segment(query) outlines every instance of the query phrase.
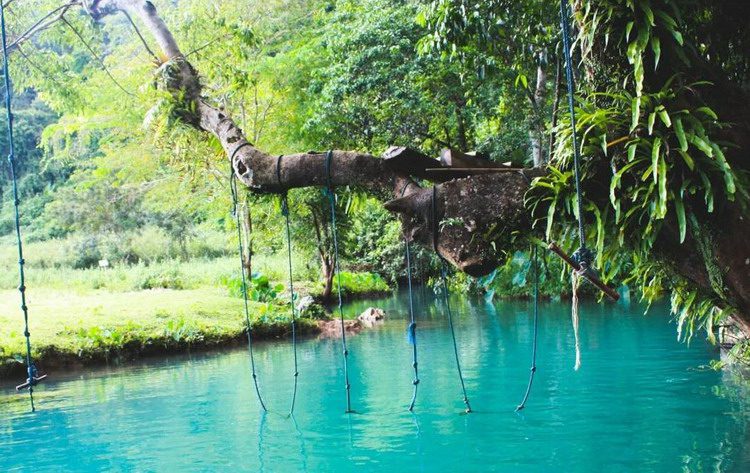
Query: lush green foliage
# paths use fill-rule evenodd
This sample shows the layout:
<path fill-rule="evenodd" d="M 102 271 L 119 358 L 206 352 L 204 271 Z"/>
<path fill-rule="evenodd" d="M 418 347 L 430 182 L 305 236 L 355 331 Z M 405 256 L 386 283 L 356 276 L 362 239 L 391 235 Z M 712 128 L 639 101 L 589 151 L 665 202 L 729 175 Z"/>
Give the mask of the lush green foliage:
<path fill-rule="evenodd" d="M 541 0 L 302 1 L 294 0 L 200 2 L 155 2 L 191 63 L 200 71 L 206 97 L 236 118 L 252 142 L 273 154 L 309 149 L 352 148 L 378 153 L 390 144 L 412 145 L 432 153 L 445 146 L 484 151 L 494 160 L 528 164 L 535 149 L 552 158 L 547 176 L 536 181 L 528 199 L 538 233 L 573 248 L 575 235 L 569 116 L 558 109 L 559 31 L 557 3 Z M 743 2 L 655 0 L 589 0 L 573 3 L 580 91 L 575 100 L 582 154 L 587 238 L 597 251 L 597 266 L 605 279 L 636 286 L 649 301 L 670 289 L 681 333 L 689 337 L 703 327 L 709 332 L 733 308 L 722 292 L 722 269 L 712 263 L 712 234 L 703 224 L 730 206 L 746 206 L 748 196 L 747 164 L 737 154 L 727 111 L 711 105 L 727 88 L 725 79 L 747 88 L 749 33 L 732 20 L 750 14 Z M 132 264 L 139 277 L 124 277 L 122 287 L 195 287 L 180 261 L 224 259 L 237 247 L 228 189 L 228 164 L 217 142 L 177 121 L 176 104 L 150 81 L 169 72 L 158 54 L 153 58 L 123 17 L 95 23 L 84 15 L 68 15 L 19 48 L 11 60 L 15 80 L 23 218 L 26 234 L 46 250 L 47 267 L 91 268 L 107 258 L 116 269 Z M 346 269 L 379 273 L 370 280 L 350 280 L 353 290 L 403 280 L 403 246 L 398 222 L 356 189 L 340 189 L 336 208 Z M 327 200 L 317 189 L 290 192 L 295 272 L 303 281 L 315 280 L 332 249 Z M 281 255 L 285 247 L 277 198 L 242 198 L 251 216 L 254 259 Z M 654 257 L 659 246 L 689 244 L 696 248 L 711 278 L 712 291 L 698 291 L 667 262 Z M 525 293 L 528 285 L 528 260 L 513 249 L 489 286 L 505 294 Z M 57 3 L 47 0 L 34 0 L 9 6 L 11 36 L 24 30 Z M 0 235 L 11 233 L 8 181 L 0 180 L 4 190 L 0 221 Z M 542 286 L 545 293 L 560 293 L 559 269 L 552 263 Z M 435 268 L 423 252 L 414 252 L 421 278 Z M 284 267 L 262 268 L 270 281 L 285 280 Z M 273 299 L 273 282 L 256 289 L 259 299 Z M 225 285 L 236 290 L 236 279 L 226 274 Z"/>

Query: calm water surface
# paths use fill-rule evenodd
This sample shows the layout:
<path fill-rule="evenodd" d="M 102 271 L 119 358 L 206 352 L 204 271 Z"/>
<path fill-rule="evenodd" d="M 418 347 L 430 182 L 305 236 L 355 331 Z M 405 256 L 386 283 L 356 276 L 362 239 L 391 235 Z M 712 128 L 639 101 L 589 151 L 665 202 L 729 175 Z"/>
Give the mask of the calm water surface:
<path fill-rule="evenodd" d="M 292 386 L 292 357 L 289 343 L 257 344 L 256 358 L 262 391 L 271 412 L 262 414 L 253 390 L 246 350 L 146 362 L 130 367 L 56 378 L 39 389 L 37 414 L 26 413 L 26 398 L 14 395 L 8 386 L 0 386 L 0 471 L 219 471 L 446 471 L 601 472 L 632 471 L 750 471 L 749 405 L 729 376 L 700 368 L 718 355 L 700 340 L 689 347 L 678 344 L 664 304 L 644 317 L 640 306 L 586 304 L 582 309 L 582 368 L 575 373 L 573 343 L 567 303 L 544 303 L 541 308 L 538 373 L 526 411 L 514 413 L 528 378 L 532 322 L 529 303 L 455 299 L 460 353 L 474 414 L 464 415 L 447 324 L 441 306 L 429 298 L 419 301 L 418 341 L 422 382 L 414 415 L 405 411 L 411 396 L 411 348 L 405 339 L 406 307 L 404 295 L 353 304 L 346 309 L 353 313 L 373 304 L 386 309 L 391 319 L 383 326 L 349 338 L 353 404 L 359 414 L 345 415 L 339 340 L 307 340 L 299 346 L 300 378 L 295 418 L 287 418 Z"/>

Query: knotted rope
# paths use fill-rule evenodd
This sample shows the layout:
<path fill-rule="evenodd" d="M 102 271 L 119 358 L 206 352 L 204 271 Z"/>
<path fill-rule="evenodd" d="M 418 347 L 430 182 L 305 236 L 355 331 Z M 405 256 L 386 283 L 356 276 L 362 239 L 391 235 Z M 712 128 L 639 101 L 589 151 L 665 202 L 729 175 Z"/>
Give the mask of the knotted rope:
<path fill-rule="evenodd" d="M 19 290 L 24 321 L 24 331 L 26 350 L 27 381 L 16 387 L 17 390 L 28 389 L 31 411 L 35 412 L 35 406 L 33 392 L 35 387 L 46 375 L 39 376 L 32 358 L 30 337 L 28 308 L 26 298 L 25 273 L 25 263 L 21 231 L 20 214 L 20 202 L 17 179 L 15 155 L 13 127 L 12 98 L 5 21 L 5 6 L 0 2 L 0 27 L 2 40 L 6 114 L 7 120 L 7 131 L 9 151 L 7 158 L 11 175 L 14 209 L 14 218 L 17 246 L 19 270 Z"/>

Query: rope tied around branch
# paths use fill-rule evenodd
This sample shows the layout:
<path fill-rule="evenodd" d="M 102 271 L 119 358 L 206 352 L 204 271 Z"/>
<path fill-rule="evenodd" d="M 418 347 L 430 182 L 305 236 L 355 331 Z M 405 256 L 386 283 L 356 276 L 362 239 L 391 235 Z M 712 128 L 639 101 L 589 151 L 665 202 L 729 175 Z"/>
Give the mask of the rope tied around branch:
<path fill-rule="evenodd" d="M 562 35 L 568 100 L 571 128 L 571 137 L 573 152 L 574 175 L 579 247 L 568 259 L 562 258 L 573 267 L 572 276 L 572 321 L 575 339 L 576 360 L 575 365 L 576 370 L 580 369 L 581 361 L 579 335 L 579 301 L 578 292 L 581 276 L 585 277 L 615 301 L 619 297 L 616 292 L 601 281 L 595 271 L 592 264 L 595 258 L 595 253 L 586 246 L 585 235 L 585 222 L 583 210 L 583 198 L 581 186 L 581 159 L 577 135 L 577 131 L 575 107 L 575 86 L 572 61 L 568 0 L 560 0 L 560 23 Z M 563 256 L 562 251 L 556 251 L 559 255 Z"/>

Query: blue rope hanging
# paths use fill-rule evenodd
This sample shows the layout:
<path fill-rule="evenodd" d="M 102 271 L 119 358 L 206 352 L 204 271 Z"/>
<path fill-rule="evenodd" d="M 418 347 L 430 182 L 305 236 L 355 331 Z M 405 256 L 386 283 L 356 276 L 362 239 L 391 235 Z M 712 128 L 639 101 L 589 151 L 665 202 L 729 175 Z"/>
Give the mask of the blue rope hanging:
<path fill-rule="evenodd" d="M 331 226 L 334 248 L 334 268 L 337 284 L 337 294 L 338 300 L 337 309 L 339 313 L 341 328 L 342 351 L 344 376 L 346 396 L 346 413 L 353 413 L 351 406 L 350 380 L 349 379 L 348 360 L 349 352 L 347 347 L 346 332 L 344 321 L 340 274 L 338 243 L 337 238 L 336 215 L 335 205 L 336 201 L 336 196 L 331 181 L 331 168 L 333 151 L 329 150 L 326 154 L 325 161 L 325 167 L 326 187 L 325 192 L 328 197 L 330 202 L 331 220 Z"/>
<path fill-rule="evenodd" d="M 438 251 L 439 224 L 437 216 L 437 187 L 433 186 L 432 190 L 431 205 L 431 216 L 433 227 L 433 248 L 441 263 L 441 277 L 442 291 L 452 339 L 457 371 L 463 395 L 463 401 L 465 405 L 465 413 L 471 413 L 472 409 L 468 398 L 462 371 L 453 321 L 452 312 L 449 301 L 450 297 L 447 279 L 447 268 L 445 260 Z"/>
<path fill-rule="evenodd" d="M 14 209 L 14 219 L 17 242 L 19 270 L 19 290 L 24 321 L 24 333 L 26 344 L 27 381 L 17 386 L 16 390 L 28 389 L 32 413 L 35 411 L 35 406 L 33 392 L 36 385 L 46 377 L 46 375 L 39 375 L 31 354 L 28 308 L 26 298 L 25 273 L 24 268 L 25 264 L 21 232 L 20 215 L 20 203 L 17 180 L 13 131 L 12 96 L 9 68 L 7 42 L 4 11 L 4 6 L 0 2 L 0 27 L 2 40 L 6 114 L 7 120 L 7 132 L 9 147 L 8 161 L 11 175 Z"/>
<path fill-rule="evenodd" d="M 524 409 L 530 394 L 535 374 L 537 370 L 536 362 L 537 352 L 538 330 L 538 312 L 539 289 L 538 266 L 538 254 L 536 244 L 532 248 L 532 259 L 534 280 L 533 283 L 534 287 L 533 292 L 533 329 L 531 365 L 529 379 L 525 393 L 521 402 L 516 408 L 516 412 Z"/>
<path fill-rule="evenodd" d="M 297 393 L 299 372 L 298 367 L 296 324 L 296 319 L 295 296 L 293 280 L 291 234 L 290 223 L 290 216 L 287 192 L 285 191 L 280 195 L 281 203 L 281 214 L 285 217 L 286 231 L 286 236 L 288 263 L 288 268 L 290 295 L 291 325 L 294 368 L 294 374 L 293 372 L 294 381 L 292 398 L 290 407 L 289 416 L 293 416 Z M 282 188 L 281 169 L 281 162 L 284 155 L 280 155 L 277 160 L 276 172 L 278 185 Z"/>
<path fill-rule="evenodd" d="M 244 312 L 248 344 L 248 348 L 251 365 L 251 373 L 257 398 L 263 411 L 268 411 L 260 391 L 254 356 L 252 326 L 250 321 L 248 297 L 248 289 L 245 265 L 243 260 L 244 250 L 241 222 L 238 207 L 238 194 L 235 174 L 232 165 L 235 154 L 242 148 L 251 144 L 244 143 L 235 149 L 229 161 L 230 167 L 230 186 L 232 201 L 232 212 L 237 226 L 238 250 L 240 263 L 241 287 L 244 305 Z"/>
<path fill-rule="evenodd" d="M 410 322 L 407 328 L 407 342 L 412 345 L 412 365 L 414 373 L 414 378 L 412 382 L 413 386 L 413 394 L 408 409 L 409 411 L 413 411 L 416 402 L 418 387 L 420 381 L 418 373 L 418 356 L 416 332 L 416 317 L 414 307 L 412 281 L 412 270 L 410 244 L 409 238 L 404 233 L 405 254 L 407 273 L 408 290 L 409 306 Z M 402 198 L 408 187 L 409 181 L 404 186 L 401 194 Z"/>

